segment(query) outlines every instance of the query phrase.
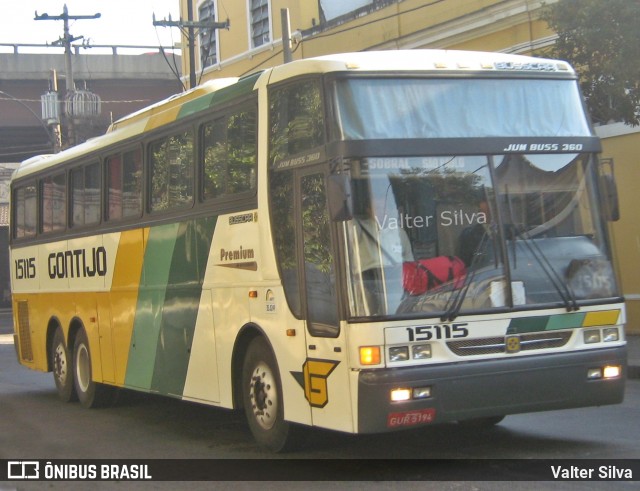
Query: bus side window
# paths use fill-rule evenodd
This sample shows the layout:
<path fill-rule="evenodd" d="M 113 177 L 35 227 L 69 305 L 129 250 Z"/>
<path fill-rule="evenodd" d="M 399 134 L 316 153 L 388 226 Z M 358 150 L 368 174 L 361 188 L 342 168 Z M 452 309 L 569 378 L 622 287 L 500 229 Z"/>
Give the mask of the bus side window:
<path fill-rule="evenodd" d="M 150 203 L 151 211 L 166 211 L 185 207 L 193 202 L 194 137 L 191 129 L 183 132 L 160 139 L 150 145 L 150 183 L 151 199 Z"/>
<path fill-rule="evenodd" d="M 61 231 L 66 228 L 66 191 L 65 172 L 50 176 L 48 176 L 40 182 L 40 211 L 42 219 L 41 226 L 41 232 L 45 233 Z"/>
<path fill-rule="evenodd" d="M 107 199 L 108 203 L 107 210 L 109 220 L 123 219 L 133 217 L 140 217 L 142 213 L 142 152 L 140 147 L 112 155 L 106 159 L 108 188 Z"/>
<path fill-rule="evenodd" d="M 14 194 L 15 203 L 14 207 L 13 228 L 13 233 L 15 238 L 25 238 L 34 237 L 36 234 L 37 212 L 36 203 L 37 194 L 35 185 L 28 185 L 17 188 Z"/>
<path fill-rule="evenodd" d="M 202 128 L 203 150 L 203 198 L 206 200 L 227 197 L 255 190 L 256 184 L 256 169 L 257 135 L 256 130 L 257 114 L 255 108 L 246 108 L 231 113 L 206 124 Z"/>
<path fill-rule="evenodd" d="M 100 219 L 100 197 L 101 193 L 100 174 L 100 164 L 96 162 L 89 165 L 77 167 L 71 171 L 71 197 L 72 203 L 71 226 L 80 226 L 98 223 Z"/>
<path fill-rule="evenodd" d="M 293 155 L 315 148 L 324 143 L 324 122 L 320 84 L 318 80 L 305 80 L 298 83 L 273 90 L 270 95 L 269 127 L 271 131 L 270 136 L 270 160 L 271 164 Z"/>

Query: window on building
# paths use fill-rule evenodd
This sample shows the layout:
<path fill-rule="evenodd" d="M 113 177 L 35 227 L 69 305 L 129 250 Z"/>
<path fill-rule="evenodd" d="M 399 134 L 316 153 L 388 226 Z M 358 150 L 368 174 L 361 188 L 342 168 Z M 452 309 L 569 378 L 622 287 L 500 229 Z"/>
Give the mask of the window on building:
<path fill-rule="evenodd" d="M 270 30 L 269 9 L 268 0 L 250 0 L 251 16 L 251 27 L 252 47 L 257 47 L 267 43 L 270 41 Z"/>
<path fill-rule="evenodd" d="M 200 59 L 202 68 L 214 65 L 217 63 L 216 29 L 210 28 L 201 28 L 199 32 Z M 201 23 L 211 23 L 215 22 L 214 0 L 206 0 L 198 7 L 198 18 Z"/>

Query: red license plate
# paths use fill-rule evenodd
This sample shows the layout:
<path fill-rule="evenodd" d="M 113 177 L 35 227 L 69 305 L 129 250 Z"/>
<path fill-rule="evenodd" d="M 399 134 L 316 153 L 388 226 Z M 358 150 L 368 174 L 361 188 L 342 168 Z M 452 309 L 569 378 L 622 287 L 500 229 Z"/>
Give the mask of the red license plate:
<path fill-rule="evenodd" d="M 425 409 L 395 413 L 389 413 L 387 419 L 387 427 L 392 428 L 431 423 L 435 420 L 436 411 L 435 408 L 429 408 Z"/>

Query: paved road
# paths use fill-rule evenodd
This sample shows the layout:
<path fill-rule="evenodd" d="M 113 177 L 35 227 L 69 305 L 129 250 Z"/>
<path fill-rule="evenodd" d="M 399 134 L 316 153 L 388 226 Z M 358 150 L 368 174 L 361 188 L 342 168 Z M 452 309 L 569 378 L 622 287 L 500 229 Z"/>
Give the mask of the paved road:
<path fill-rule="evenodd" d="M 2 344 L 0 348 L 0 458 L 23 459 L 131 459 L 154 458 L 205 459 L 274 459 L 255 446 L 241 414 L 170 399 L 123 391 L 117 406 L 99 410 L 86 410 L 75 404 L 66 404 L 58 401 L 51 375 L 31 371 L 17 364 L 12 344 Z M 470 432 L 454 424 L 389 435 L 352 436 L 322 431 L 310 431 L 306 447 L 296 454 L 284 457 L 322 462 L 317 459 L 342 459 L 354 463 L 359 473 L 370 470 L 372 479 L 423 479 L 437 469 L 439 459 L 639 459 L 640 454 L 640 380 L 631 380 L 624 405 L 512 416 L 492 431 Z M 459 482 L 427 486 L 427 482 L 414 489 L 529 489 L 522 483 L 499 483 L 496 488 L 475 487 Z M 372 459 L 419 459 L 426 466 L 422 469 L 414 464 L 404 468 L 402 462 L 384 461 L 380 464 L 372 463 Z M 598 489 L 602 483 L 581 483 L 581 488 L 573 488 L 574 483 L 564 483 L 560 489 Z M 340 466 L 341 478 L 348 478 L 350 473 Z M 624 489 L 634 489 L 630 483 L 618 483 Z M 247 475 L 251 476 L 251 461 L 247 460 Z"/>
<path fill-rule="evenodd" d="M 242 459 L 248 479 L 252 479 L 252 468 L 265 459 L 301 459 L 285 463 L 299 467 L 311 462 L 330 472 L 339 472 L 339 479 L 349 479 L 351 470 L 359 477 L 370 475 L 372 480 L 402 480 L 402 483 L 376 482 L 366 484 L 370 490 L 385 489 L 455 490 L 602 489 L 604 482 L 544 483 L 538 486 L 525 482 L 508 482 L 490 483 L 475 481 L 424 482 L 438 473 L 440 465 L 455 465 L 455 461 L 442 463 L 441 459 L 464 459 L 465 463 L 477 459 L 556 459 L 560 462 L 570 459 L 640 459 L 640 380 L 629 380 L 625 402 L 616 406 L 511 416 L 492 431 L 470 432 L 456 425 L 445 425 L 394 434 L 355 436 L 323 431 L 309 431 L 306 447 L 294 455 L 276 456 L 265 453 L 254 444 L 242 414 L 123 390 L 116 406 L 99 410 L 86 410 L 75 404 L 64 404 L 58 400 L 51 374 L 30 371 L 17 363 L 10 335 L 0 333 L 0 459 Z M 73 483 L 36 483 L 17 486 L 13 483 L 0 484 L 0 489 L 73 489 Z M 127 483 L 127 489 L 175 489 L 176 483 Z M 335 483 L 289 483 L 285 489 L 335 489 Z M 255 487 L 256 483 L 216 483 L 215 489 L 246 489 Z M 614 483 L 615 489 L 637 489 L 637 483 Z M 362 489 L 362 483 L 340 483 L 340 489 Z M 117 483 L 95 483 L 94 489 L 113 489 Z M 279 484 L 260 483 L 260 490 L 282 489 Z M 193 483 L 192 489 L 211 489 L 210 483 Z M 527 461 L 523 460 L 521 468 L 509 472 L 527 472 Z M 457 479 L 470 478 L 461 474 Z"/>

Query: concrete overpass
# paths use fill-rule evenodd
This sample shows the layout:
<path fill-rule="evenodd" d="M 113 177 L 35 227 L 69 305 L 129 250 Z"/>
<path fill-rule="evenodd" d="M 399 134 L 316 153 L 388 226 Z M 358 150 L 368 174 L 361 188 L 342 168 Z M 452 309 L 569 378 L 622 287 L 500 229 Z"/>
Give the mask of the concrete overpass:
<path fill-rule="evenodd" d="M 113 54 L 76 54 L 72 55 L 73 77 L 77 89 L 88 89 L 99 96 L 102 101 L 102 113 L 97 119 L 81 123 L 82 139 L 102 134 L 110 122 L 181 91 L 182 86 L 178 78 L 181 64 L 180 57 L 169 53 L 165 56 L 157 51 L 136 55 L 120 54 L 115 49 Z M 14 53 L 0 53 L 0 162 L 18 162 L 34 155 L 52 152 L 51 139 L 45 124 L 41 120 L 41 107 L 40 96 L 49 90 L 52 69 L 57 71 L 59 99 L 66 93 L 64 54 L 21 53 L 14 49 Z"/>

